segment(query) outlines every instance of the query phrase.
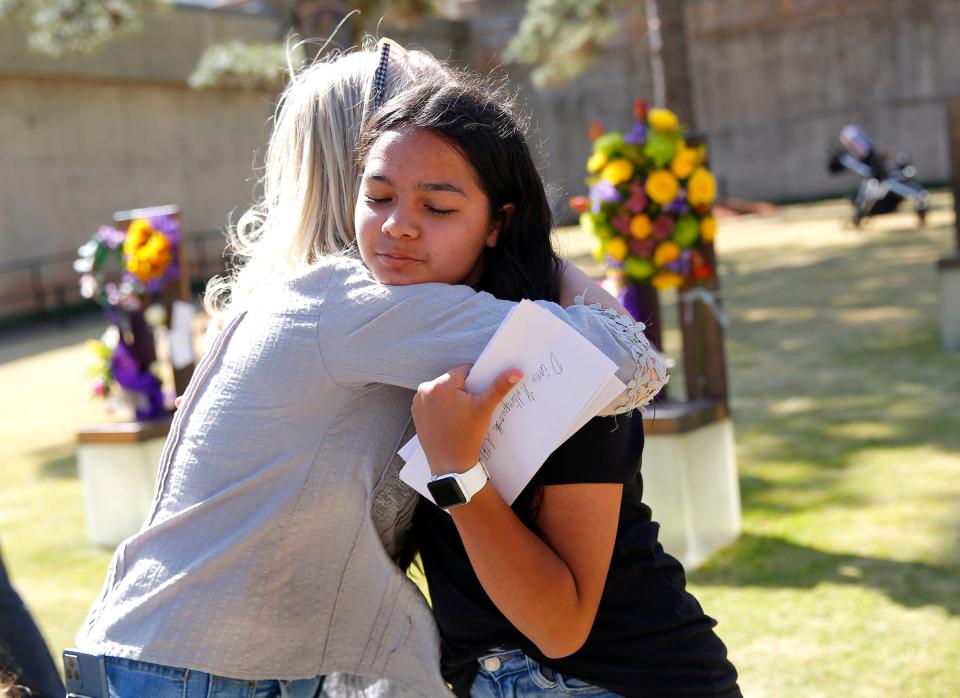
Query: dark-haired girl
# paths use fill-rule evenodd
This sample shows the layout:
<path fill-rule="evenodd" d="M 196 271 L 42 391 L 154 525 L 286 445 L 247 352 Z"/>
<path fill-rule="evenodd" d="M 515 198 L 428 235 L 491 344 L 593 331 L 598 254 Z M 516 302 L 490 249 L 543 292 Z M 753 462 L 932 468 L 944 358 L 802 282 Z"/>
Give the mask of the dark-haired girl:
<path fill-rule="evenodd" d="M 493 395 L 475 397 L 464 392 L 465 366 L 419 388 L 413 415 L 434 476 L 456 483 L 458 495 L 445 503 L 446 511 L 424 498 L 418 504 L 415 527 L 441 639 L 443 675 L 461 697 L 504 698 L 549 694 L 652 696 L 740 696 L 735 671 L 710 619 L 686 590 L 682 566 L 660 548 L 649 508 L 643 504 L 639 465 L 644 436 L 640 414 L 595 418 L 553 454 L 511 509 L 485 478 L 478 452 L 494 406 L 511 384 L 501 381 Z M 560 266 L 549 244 L 550 217 L 518 123 L 507 111 L 482 91 L 455 85 L 404 92 L 387 105 L 364 140 L 365 166 L 355 221 L 361 254 L 374 275 L 388 283 L 413 283 L 430 279 L 456 280 L 513 301 L 523 298 L 558 300 Z"/>

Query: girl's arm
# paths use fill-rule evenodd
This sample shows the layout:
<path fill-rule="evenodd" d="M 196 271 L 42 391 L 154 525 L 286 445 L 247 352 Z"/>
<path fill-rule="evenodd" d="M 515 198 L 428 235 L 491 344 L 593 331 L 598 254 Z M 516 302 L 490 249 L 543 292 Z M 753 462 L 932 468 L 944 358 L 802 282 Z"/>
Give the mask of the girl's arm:
<path fill-rule="evenodd" d="M 574 264 L 564 260 L 564 266 L 560 280 L 560 293 L 559 304 L 565 307 L 576 305 L 578 301 L 586 305 L 599 304 L 602 309 L 608 309 L 622 315 L 629 315 L 619 301 Z"/>
<path fill-rule="evenodd" d="M 449 510 L 473 567 L 486 593 L 511 623 L 549 657 L 563 657 L 581 648 L 593 625 L 608 572 L 619 519 L 622 484 L 557 485 L 545 487 L 536 522 L 542 537 L 532 532 L 518 518 L 489 482 L 469 503 Z M 463 383 L 469 368 L 462 366 L 419 388 L 412 407 L 418 434 L 434 474 L 465 471 L 476 463 L 483 438 L 496 405 L 514 386 L 508 371 L 485 393 L 473 396 L 465 391 Z"/>

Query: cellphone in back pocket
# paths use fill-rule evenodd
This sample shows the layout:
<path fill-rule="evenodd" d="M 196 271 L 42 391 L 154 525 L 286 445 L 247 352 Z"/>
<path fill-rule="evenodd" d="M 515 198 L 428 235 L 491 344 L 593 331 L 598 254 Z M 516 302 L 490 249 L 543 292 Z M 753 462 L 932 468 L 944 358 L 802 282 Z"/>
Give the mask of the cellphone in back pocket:
<path fill-rule="evenodd" d="M 102 657 L 82 652 L 75 649 L 64 649 L 63 654 L 63 661 L 67 698 L 108 698 L 108 693 L 104 661 Z"/>

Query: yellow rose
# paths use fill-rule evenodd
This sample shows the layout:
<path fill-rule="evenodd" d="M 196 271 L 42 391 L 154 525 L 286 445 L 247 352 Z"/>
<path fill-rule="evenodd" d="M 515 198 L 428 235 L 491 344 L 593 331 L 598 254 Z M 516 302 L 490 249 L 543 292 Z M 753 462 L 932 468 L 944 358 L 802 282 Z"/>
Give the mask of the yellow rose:
<path fill-rule="evenodd" d="M 681 287 L 684 281 L 683 276 L 675 272 L 663 270 L 654 275 L 651 280 L 651 284 L 657 289 L 661 290 Z"/>
<path fill-rule="evenodd" d="M 601 152 L 595 152 L 587 159 L 587 171 L 592 174 L 597 173 L 605 167 L 607 163 L 607 156 Z"/>
<path fill-rule="evenodd" d="M 648 116 L 648 120 L 651 127 L 656 130 L 662 132 L 671 132 L 677 129 L 679 125 L 676 115 L 671 110 L 659 108 L 661 109 L 650 109 Z"/>
<path fill-rule="evenodd" d="M 601 177 L 615 186 L 628 181 L 632 177 L 634 170 L 633 164 L 628 160 L 620 158 L 612 161 L 604 167 Z"/>
<path fill-rule="evenodd" d="M 712 174 L 704 168 L 698 168 L 691 176 L 688 182 L 688 199 L 693 206 L 708 206 L 712 204 L 716 196 L 716 182 Z"/>
<path fill-rule="evenodd" d="M 712 242 L 714 241 L 717 228 L 717 222 L 711 215 L 702 219 L 700 223 L 700 231 L 701 239 L 705 242 Z"/>
<path fill-rule="evenodd" d="M 598 261 L 604 261 L 604 253 L 605 245 L 604 241 L 597 237 L 594 237 L 592 241 L 591 252 L 594 259 Z"/>
<path fill-rule="evenodd" d="M 671 172 L 662 169 L 653 172 L 648 178 L 645 185 L 645 190 L 650 199 L 659 204 L 664 205 L 674 200 L 679 190 L 679 183 L 677 179 Z"/>
<path fill-rule="evenodd" d="M 690 176 L 694 169 L 699 163 L 699 158 L 696 150 L 684 147 L 680 147 L 677 151 L 671 163 L 671 172 L 679 179 L 685 179 Z"/>
<path fill-rule="evenodd" d="M 605 253 L 615 260 L 622 261 L 626 258 L 628 251 L 628 246 L 625 240 L 619 237 L 611 238 L 607 243 Z"/>
<path fill-rule="evenodd" d="M 658 245 L 654 252 L 653 261 L 656 266 L 661 267 L 679 258 L 681 253 L 681 248 L 675 243 L 669 240 L 663 242 Z"/>
<path fill-rule="evenodd" d="M 148 240 L 153 231 L 148 220 L 144 219 L 135 219 L 128 227 L 123 244 L 123 251 L 125 255 L 130 256 L 141 246 Z"/>
<path fill-rule="evenodd" d="M 631 234 L 634 238 L 641 239 L 648 237 L 652 230 L 652 224 L 648 216 L 644 214 L 639 214 L 632 219 L 630 225 L 630 230 Z"/>

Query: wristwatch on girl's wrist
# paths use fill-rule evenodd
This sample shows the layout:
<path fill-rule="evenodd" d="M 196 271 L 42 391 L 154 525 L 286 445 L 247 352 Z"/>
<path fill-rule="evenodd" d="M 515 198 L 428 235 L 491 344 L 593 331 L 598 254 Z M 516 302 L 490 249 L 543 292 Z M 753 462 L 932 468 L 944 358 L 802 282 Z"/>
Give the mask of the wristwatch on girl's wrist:
<path fill-rule="evenodd" d="M 478 461 L 474 466 L 462 473 L 450 473 L 433 476 L 427 484 L 428 489 L 436 505 L 445 510 L 468 503 L 489 481 L 489 475 L 483 463 Z"/>

